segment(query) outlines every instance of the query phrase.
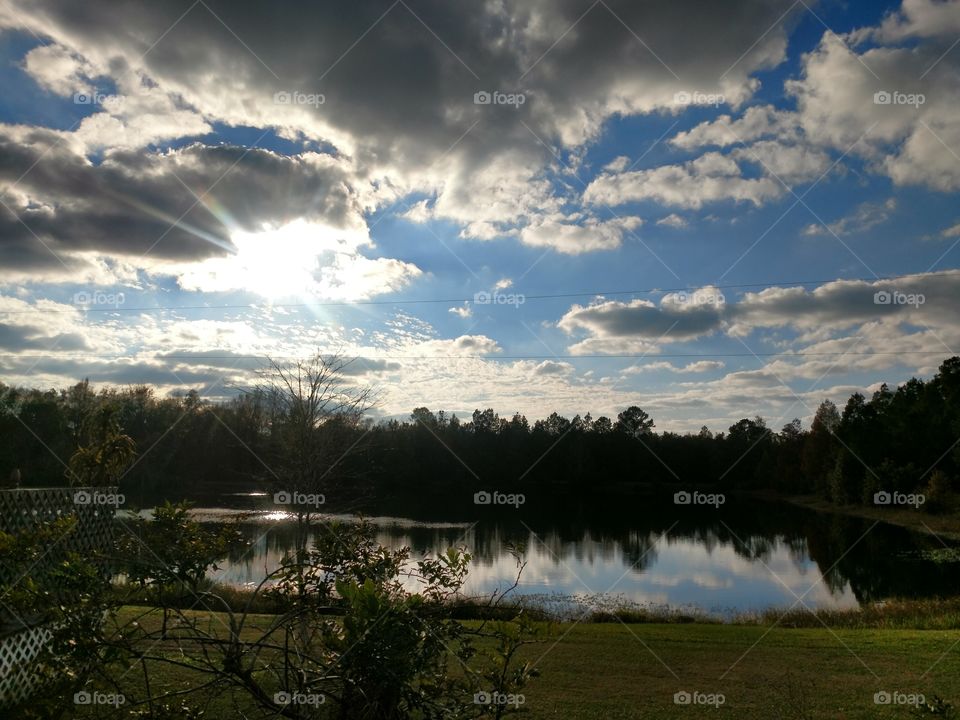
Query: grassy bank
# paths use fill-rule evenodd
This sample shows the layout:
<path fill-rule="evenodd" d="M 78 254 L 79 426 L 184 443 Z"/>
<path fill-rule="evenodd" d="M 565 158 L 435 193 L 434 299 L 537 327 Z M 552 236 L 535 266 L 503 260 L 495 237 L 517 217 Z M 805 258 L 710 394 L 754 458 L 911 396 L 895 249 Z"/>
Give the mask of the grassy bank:
<path fill-rule="evenodd" d="M 520 607 L 531 618 L 545 622 L 570 622 L 578 620 L 592 624 L 720 624 L 769 626 L 775 624 L 787 628 L 878 629 L 922 630 L 960 630 L 960 596 L 941 599 L 890 599 L 850 609 L 771 608 L 763 611 L 735 613 L 721 617 L 693 608 L 634 603 L 617 596 L 573 596 L 556 595 L 518 595 L 501 605 L 490 606 L 486 598 L 461 598 L 448 604 L 450 618 L 465 621 L 487 619 L 511 619 Z M 286 611 L 281 601 L 268 593 L 255 594 L 247 589 L 210 583 L 202 588 L 218 596 L 204 605 L 193 593 L 165 594 L 164 599 L 169 606 L 185 609 L 219 611 L 228 606 L 235 613 L 258 613 L 267 615 Z M 156 592 L 117 585 L 114 589 L 117 601 L 126 605 L 147 608 L 158 605 Z M 329 608 L 330 615 L 342 614 L 335 605 Z"/>
<path fill-rule="evenodd" d="M 520 717 L 531 719 L 563 718 L 567 720 L 616 720 L 630 718 L 702 718 L 712 717 L 781 719 L 830 718 L 843 719 L 912 717 L 909 707 L 874 704 L 875 692 L 923 693 L 930 700 L 936 695 L 960 706 L 960 645 L 960 632 L 939 630 L 854 629 L 769 627 L 761 624 L 654 623 L 613 623 L 542 623 L 542 642 L 524 649 L 524 657 L 534 661 L 542 674 L 525 688 Z M 151 674 L 154 691 L 177 692 L 201 681 L 201 675 L 164 663 L 156 663 Z M 206 717 L 253 717 L 242 695 L 204 693 L 198 700 L 208 701 Z M 674 704 L 674 694 L 682 691 L 724 695 L 720 706 Z M 142 673 L 134 671 L 125 675 L 120 685 L 131 698 L 142 693 Z M 269 625 L 270 616 L 251 616 L 247 634 Z M 96 709 L 82 708 L 70 717 L 97 718 Z M 157 611 L 140 619 L 147 627 L 159 622 Z M 214 632 L 224 618 L 208 613 L 209 626 Z M 124 608 L 122 620 L 143 612 L 142 608 Z M 172 657 L 178 656 L 173 643 L 158 649 Z"/>
<path fill-rule="evenodd" d="M 907 600 L 895 599 L 869 604 L 853 609 L 821 609 L 811 610 L 804 607 L 788 608 L 773 608 L 758 612 L 738 613 L 722 622 L 727 625 L 817 629 L 878 630 L 960 630 L 960 597 L 944 599 Z M 628 606 L 590 613 L 584 619 L 589 623 L 653 624 L 721 624 L 720 620 L 710 616 Z"/>

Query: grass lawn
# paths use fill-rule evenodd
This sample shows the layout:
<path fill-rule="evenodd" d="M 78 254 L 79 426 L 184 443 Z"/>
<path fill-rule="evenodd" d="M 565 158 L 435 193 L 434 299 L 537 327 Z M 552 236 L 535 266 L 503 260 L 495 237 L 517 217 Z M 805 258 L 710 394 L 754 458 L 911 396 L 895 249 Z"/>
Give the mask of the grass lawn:
<path fill-rule="evenodd" d="M 573 626 L 537 663 L 544 675 L 526 689 L 528 717 L 581 719 L 730 717 L 735 718 L 861 718 L 910 717 L 908 710 L 874 705 L 873 694 L 880 690 L 936 694 L 954 701 L 960 698 L 960 647 L 949 653 L 921 680 L 922 676 L 960 637 L 957 632 L 882 630 L 768 629 L 756 626 L 706 625 L 648 625 L 594 624 Z M 723 694 L 726 702 L 718 708 L 674 705 L 673 694 L 681 690 Z"/>
<path fill-rule="evenodd" d="M 873 695 L 878 691 L 935 694 L 960 706 L 960 643 L 960 632 L 948 630 L 773 628 L 760 625 L 621 623 L 544 624 L 544 642 L 525 648 L 524 656 L 535 661 L 542 674 L 524 689 L 525 702 L 517 716 L 532 720 L 543 718 L 614 720 L 630 718 L 825 718 L 834 719 L 912 717 L 909 706 L 876 706 Z M 189 671 L 158 663 L 152 681 L 155 690 L 177 691 L 197 682 Z M 207 709 L 206 718 L 240 718 L 233 700 L 243 701 L 239 695 L 217 697 Z M 674 694 L 680 691 L 724 695 L 721 706 L 674 704 Z M 141 694 L 143 677 L 136 667 L 124 679 L 132 694 Z M 83 708 L 74 717 L 108 717 Z M 269 623 L 269 616 L 250 616 L 254 626 Z M 156 622 L 155 614 L 144 619 L 146 623 Z M 215 616 L 210 618 L 212 628 L 219 622 Z M 144 612 L 129 607 L 124 612 Z"/>

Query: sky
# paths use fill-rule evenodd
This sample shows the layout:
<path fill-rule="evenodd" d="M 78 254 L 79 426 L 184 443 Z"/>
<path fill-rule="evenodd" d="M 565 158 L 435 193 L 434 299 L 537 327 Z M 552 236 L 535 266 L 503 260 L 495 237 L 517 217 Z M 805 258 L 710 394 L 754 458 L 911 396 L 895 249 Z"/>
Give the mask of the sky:
<path fill-rule="evenodd" d="M 86 377 L 96 385 L 152 384 L 163 395 L 194 389 L 216 402 L 251 384 L 268 357 L 283 361 L 336 351 L 350 358 L 349 379 L 379 389 L 378 417 L 403 417 L 419 405 L 464 416 L 490 406 L 502 415 L 609 415 L 639 404 L 662 431 L 722 430 L 740 418 L 762 415 L 774 429 L 797 416 L 808 424 L 820 401 L 932 374 L 960 345 L 960 1 L 664 0 L 491 0 L 481 3 L 404 0 L 356 3 L 254 3 L 246 0 L 144 3 L 5 0 L 0 9 L 0 381 L 9 385 L 62 389 Z"/>

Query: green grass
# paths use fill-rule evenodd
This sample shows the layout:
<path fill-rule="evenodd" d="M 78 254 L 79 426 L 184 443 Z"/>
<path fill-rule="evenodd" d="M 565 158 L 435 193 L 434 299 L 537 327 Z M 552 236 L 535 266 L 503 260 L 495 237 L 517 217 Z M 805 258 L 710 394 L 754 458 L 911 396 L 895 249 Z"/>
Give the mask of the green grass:
<path fill-rule="evenodd" d="M 717 625 L 645 625 L 597 624 L 575 626 L 537 662 L 543 674 L 526 692 L 530 718 L 686 718 L 709 717 L 752 718 L 864 718 L 909 717 L 907 711 L 875 706 L 872 695 L 880 689 L 915 692 L 955 699 L 960 695 L 960 654 L 949 653 L 925 679 L 921 677 L 960 636 L 951 632 L 800 629 L 767 629 L 761 626 Z M 673 705 L 673 694 L 679 690 L 724 694 L 726 701 L 719 709 Z"/>
<path fill-rule="evenodd" d="M 907 600 L 892 600 L 868 604 L 853 610 L 841 610 L 819 609 L 812 612 L 804 607 L 786 611 L 771 609 L 758 614 L 739 615 L 734 622 L 741 624 L 777 625 L 784 628 L 822 628 L 826 626 L 833 629 L 918 630 L 960 630 L 960 597 L 943 599 Z"/>
<path fill-rule="evenodd" d="M 525 648 L 523 656 L 534 661 L 542 674 L 524 689 L 525 703 L 517 717 L 526 719 L 615 720 L 630 718 L 714 718 L 775 719 L 833 718 L 838 720 L 912 717 L 907 707 L 875 706 L 872 696 L 879 690 L 938 695 L 960 707 L 960 631 L 940 630 L 839 628 L 792 628 L 755 624 L 655 623 L 625 624 L 614 618 L 609 623 L 542 623 L 543 642 Z M 189 671 L 158 663 L 151 674 L 154 691 L 180 691 L 198 680 Z M 674 705 L 673 694 L 681 690 L 724 694 L 725 702 L 720 708 Z M 212 700 L 205 716 L 214 719 L 239 717 L 233 700 L 243 701 L 243 697 L 220 696 Z M 142 691 L 142 675 L 137 667 L 122 680 L 135 693 Z M 250 616 L 251 629 L 269 623 L 270 616 Z M 124 621 L 144 612 L 144 608 L 124 608 Z M 140 619 L 150 627 L 158 622 L 157 612 Z M 216 629 L 220 618 L 208 616 L 209 626 Z M 95 717 L 87 710 L 74 717 Z M 172 643 L 163 652 L 177 654 Z"/>

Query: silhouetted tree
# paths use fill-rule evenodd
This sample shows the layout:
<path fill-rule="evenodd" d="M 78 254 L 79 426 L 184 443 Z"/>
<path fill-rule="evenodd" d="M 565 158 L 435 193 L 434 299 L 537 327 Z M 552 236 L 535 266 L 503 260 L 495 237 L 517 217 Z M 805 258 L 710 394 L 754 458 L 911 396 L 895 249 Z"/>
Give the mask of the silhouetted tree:
<path fill-rule="evenodd" d="M 643 436 L 650 435 L 654 426 L 654 422 L 646 412 L 637 406 L 630 406 L 625 410 L 618 414 L 617 421 L 615 427 L 616 430 L 632 438 L 639 438 Z"/>

